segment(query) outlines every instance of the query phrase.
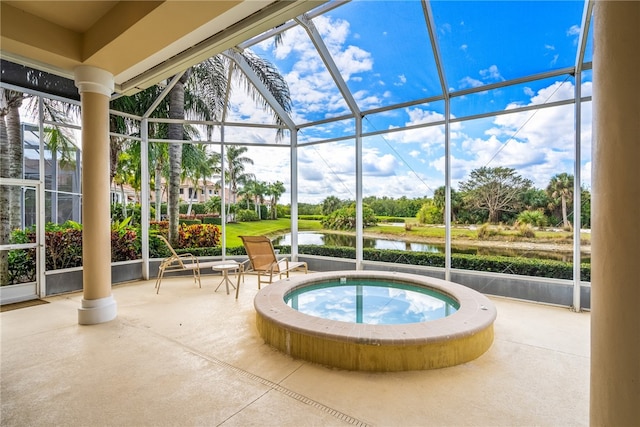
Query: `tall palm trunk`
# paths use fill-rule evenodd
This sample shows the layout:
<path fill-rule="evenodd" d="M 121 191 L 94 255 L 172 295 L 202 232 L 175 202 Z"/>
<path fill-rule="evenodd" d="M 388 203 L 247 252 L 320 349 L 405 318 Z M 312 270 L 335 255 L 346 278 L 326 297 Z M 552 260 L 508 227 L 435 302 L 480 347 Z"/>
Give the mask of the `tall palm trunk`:
<path fill-rule="evenodd" d="M 169 143 L 169 166 L 170 170 L 168 198 L 169 234 L 169 240 L 174 247 L 177 247 L 179 234 L 179 209 L 180 199 L 179 192 L 181 180 L 182 164 L 182 144 L 178 143 Z M 169 118 L 184 120 L 185 116 L 184 93 L 184 86 L 189 76 L 189 71 L 186 71 L 169 93 Z M 182 140 L 184 136 L 184 125 L 181 123 L 170 123 L 168 126 L 168 138 L 171 140 Z"/>
<path fill-rule="evenodd" d="M 563 221 L 563 227 L 568 228 L 566 227 L 571 227 L 571 225 L 568 220 L 567 207 L 567 200 L 566 195 L 562 194 L 561 198 L 561 202 Z"/>
<path fill-rule="evenodd" d="M 23 94 L 19 92 L 2 90 L 2 110 L 0 116 L 0 175 L 5 178 L 12 178 L 19 179 L 23 178 L 23 146 L 20 125 L 20 117 L 19 110 L 22 104 Z M 12 229 L 21 228 L 21 188 L 17 186 L 1 186 L 0 191 L 0 244 L 9 244 Z M 0 251 L 0 285 L 8 284 L 8 251 Z"/>
<path fill-rule="evenodd" d="M 169 143 L 169 163 L 170 173 L 168 187 L 168 204 L 167 211 L 169 219 L 169 240 L 174 247 L 178 247 L 179 205 L 180 201 L 179 197 L 180 181 L 182 158 L 182 147 L 180 143 Z M 170 118 L 179 119 L 184 118 L 184 93 L 182 81 L 174 86 L 169 95 L 170 101 L 170 107 L 169 114 Z M 170 123 L 168 127 L 168 138 L 174 140 L 178 140 L 183 138 L 183 124 Z"/>
<path fill-rule="evenodd" d="M 162 180 L 162 166 L 161 162 L 156 160 L 157 161 L 155 169 L 154 168 L 155 174 L 155 190 L 156 210 L 155 217 L 156 221 L 161 221 L 162 197 L 162 188 L 161 184 Z"/>
<path fill-rule="evenodd" d="M 9 143 L 9 177 L 19 179 L 23 179 L 23 145 L 22 140 L 19 110 L 22 104 L 22 97 L 20 96 L 10 106 L 7 114 L 5 118 Z M 10 195 L 11 200 L 10 209 L 10 223 L 11 229 L 17 229 L 22 227 L 22 202 L 21 204 L 22 191 L 20 187 L 12 185 Z"/>
<path fill-rule="evenodd" d="M 10 223 L 10 198 L 11 186 L 0 186 L 0 244 L 9 244 L 11 228 Z M 9 141 L 7 133 L 6 121 L 4 115 L 0 119 L 0 175 L 4 178 L 8 178 L 10 158 L 9 157 Z M 0 285 L 4 285 L 9 284 L 8 255 L 8 251 L 0 251 Z"/>

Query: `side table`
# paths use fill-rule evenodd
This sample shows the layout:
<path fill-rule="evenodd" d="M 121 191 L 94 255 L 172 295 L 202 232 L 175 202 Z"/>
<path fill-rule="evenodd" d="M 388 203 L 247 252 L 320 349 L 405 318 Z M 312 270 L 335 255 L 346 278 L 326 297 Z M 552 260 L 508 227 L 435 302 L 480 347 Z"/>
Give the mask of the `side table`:
<path fill-rule="evenodd" d="M 227 294 L 229 294 L 229 284 L 236 290 L 236 299 L 238 298 L 240 283 L 240 278 L 242 274 L 243 266 L 239 263 L 233 260 L 227 260 L 216 264 L 212 266 L 212 270 L 222 272 L 223 277 L 221 281 L 216 288 L 215 291 L 224 283 L 226 287 Z M 237 282 L 235 286 L 229 278 L 229 271 L 237 271 L 238 277 Z"/>

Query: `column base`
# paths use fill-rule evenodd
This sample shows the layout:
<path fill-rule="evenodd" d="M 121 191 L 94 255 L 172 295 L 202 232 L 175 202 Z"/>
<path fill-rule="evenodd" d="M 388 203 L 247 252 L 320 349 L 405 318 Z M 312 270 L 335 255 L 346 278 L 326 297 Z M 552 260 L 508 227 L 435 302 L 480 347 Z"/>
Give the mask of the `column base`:
<path fill-rule="evenodd" d="M 117 303 L 111 294 L 109 297 L 92 300 L 88 300 L 82 299 L 82 307 L 78 309 L 78 323 L 81 325 L 90 325 L 104 323 L 113 320 L 117 315 Z"/>

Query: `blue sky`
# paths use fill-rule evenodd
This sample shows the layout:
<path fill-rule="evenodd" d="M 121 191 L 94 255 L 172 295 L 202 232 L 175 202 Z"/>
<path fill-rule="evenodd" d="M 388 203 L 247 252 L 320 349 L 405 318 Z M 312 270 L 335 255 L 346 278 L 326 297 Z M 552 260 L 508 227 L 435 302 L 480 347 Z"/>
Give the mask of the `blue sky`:
<path fill-rule="evenodd" d="M 490 2 L 435 1 L 431 3 L 447 87 L 452 92 L 573 66 L 575 62 L 584 3 L 580 1 Z M 366 1 L 354 0 L 313 20 L 349 89 L 362 111 L 435 96 L 442 93 L 420 1 Z M 451 123 L 451 157 L 453 189 L 476 167 L 511 167 L 543 189 L 553 175 L 562 172 L 573 173 L 574 137 L 574 106 L 567 105 L 556 107 Z M 444 183 L 444 126 L 434 126 L 363 138 L 364 196 L 419 197 L 432 195 L 433 190 Z M 347 106 L 305 31 L 297 26 L 283 33 L 282 42 L 278 47 L 270 39 L 252 47 L 253 51 L 273 62 L 285 77 L 291 90 L 294 122 L 302 124 L 350 113 Z M 299 202 L 316 203 L 331 195 L 344 199 L 355 199 L 355 147 L 353 139 L 304 147 L 299 150 Z M 573 98 L 575 81 L 572 76 L 563 76 L 452 98 L 451 105 L 452 118 L 497 111 Z M 364 117 L 364 132 L 376 132 L 443 120 L 444 102 L 439 101 L 391 110 Z M 288 149 L 250 148 L 255 165 L 249 169 L 262 181 L 282 180 L 289 189 Z M 299 134 L 299 143 L 343 136 L 353 132 L 355 123 L 352 119 L 303 128 Z M 230 117 L 270 123 L 270 113 L 257 108 L 238 88 L 233 96 L 234 110 Z M 582 183 L 590 185 L 591 104 L 585 103 L 582 114 Z M 273 142 L 272 133 L 251 129 L 229 133 L 229 140 L 260 143 Z M 583 74 L 583 96 L 591 95 L 591 73 Z M 585 61 L 591 61 L 591 46 L 589 42 Z"/>
<path fill-rule="evenodd" d="M 431 1 L 436 34 L 447 86 L 450 93 L 574 66 L 576 58 L 584 3 L 580 1 L 448 1 Z M 542 189 L 553 175 L 564 172 L 574 174 L 574 105 L 568 105 L 486 117 L 473 120 L 458 120 L 472 115 L 507 111 L 514 108 L 574 99 L 575 78 L 569 74 L 451 98 L 451 187 L 467 179 L 472 170 L 481 167 L 510 167 Z M 441 95 L 442 91 L 421 4 L 418 0 L 352 0 L 312 20 L 361 112 Z M 444 101 L 438 100 L 365 115 L 362 126 L 365 133 L 383 133 L 363 138 L 364 196 L 431 197 L 434 189 L 445 184 L 445 130 L 443 125 L 396 131 L 407 126 L 441 122 L 444 118 Z M 277 47 L 272 38 L 253 46 L 251 50 L 272 62 L 288 82 L 293 103 L 292 119 L 299 125 L 349 114 L 349 109 L 306 32 L 297 26 L 284 32 Z M 299 202 L 318 203 L 329 196 L 355 200 L 355 140 L 351 139 L 303 146 L 298 151 Z M 263 182 L 283 181 L 287 190 L 280 202 L 289 203 L 291 184 L 288 140 L 281 141 L 282 148 L 264 146 L 276 142 L 274 130 L 252 127 L 226 127 L 225 141 L 251 144 L 248 154 L 255 162 L 246 169 Z M 233 122 L 272 123 L 272 113 L 255 104 L 237 84 L 231 96 L 228 120 Z M 300 144 L 354 135 L 355 119 L 346 119 L 302 128 L 297 136 Z M 581 127 L 581 182 L 589 189 L 591 178 L 591 102 L 583 103 Z M 591 96 L 591 74 L 590 70 L 583 72 L 582 96 Z M 589 36 L 585 57 L 587 62 L 592 60 L 592 42 Z"/>

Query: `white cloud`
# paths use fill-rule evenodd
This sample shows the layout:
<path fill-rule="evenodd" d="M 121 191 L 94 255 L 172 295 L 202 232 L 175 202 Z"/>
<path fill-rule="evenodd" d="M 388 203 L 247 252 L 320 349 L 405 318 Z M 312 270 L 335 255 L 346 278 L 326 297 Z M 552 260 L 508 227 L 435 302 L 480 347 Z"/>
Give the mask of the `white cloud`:
<path fill-rule="evenodd" d="M 478 87 L 483 85 L 482 81 L 467 76 L 460 80 L 460 88 L 471 88 Z"/>
<path fill-rule="evenodd" d="M 567 36 L 574 36 L 580 34 L 580 26 L 578 25 L 573 25 L 566 31 Z"/>
<path fill-rule="evenodd" d="M 451 162 L 454 189 L 473 169 L 483 166 L 504 166 L 516 168 L 519 174 L 534 181 L 537 188 L 544 188 L 552 175 L 562 172 L 573 173 L 573 105 L 496 116 L 481 126 L 476 121 L 451 124 L 452 157 Z M 363 170 L 366 195 L 421 197 L 444 183 L 444 126 L 430 126 L 423 128 L 393 132 L 366 142 L 363 152 Z M 347 106 L 305 32 L 298 28 L 287 31 L 282 44 L 273 51 L 286 67 L 285 76 L 297 105 L 292 115 L 297 124 L 308 122 L 310 113 L 327 117 L 334 117 L 348 112 Z M 302 147 L 299 151 L 299 202 L 318 203 L 331 194 L 342 199 L 353 199 L 355 195 L 355 150 L 353 141 Z M 358 81 L 378 79 L 382 87 L 386 82 L 374 74 L 374 56 L 362 48 L 347 44 L 350 28 L 348 22 L 323 17 L 313 19 L 346 80 Z M 263 148 L 255 158 L 256 175 L 266 181 L 282 180 L 289 189 L 289 147 L 280 150 Z M 510 104 L 507 109 L 573 98 L 573 84 L 557 82 L 536 91 L 529 87 L 523 88 L 526 100 Z M 304 128 L 300 136 L 300 141 L 353 133 L 353 120 Z M 394 124 L 407 126 L 444 120 L 443 114 L 428 109 L 424 105 L 396 111 L 405 115 Z M 583 108 L 582 151 L 584 159 L 582 167 L 583 181 L 590 181 L 591 104 Z M 482 86 L 487 83 L 504 80 L 497 65 L 492 65 L 473 76 L 468 76 L 458 81 L 461 88 Z M 385 99 L 393 94 L 387 90 L 381 95 L 372 88 L 352 93 L 363 110 L 383 105 Z M 271 114 L 247 100 L 239 104 L 235 113 L 263 123 L 271 123 Z M 242 134 L 227 133 L 242 140 L 273 141 L 273 133 L 244 129 Z M 396 73 L 398 80 L 386 78 L 387 88 L 406 83 L 406 75 Z M 583 83 L 582 96 L 591 96 L 592 83 Z M 545 48 L 550 56 L 557 52 L 555 45 L 547 44 Z M 466 51 L 469 45 L 463 44 L 459 49 Z M 409 161 L 417 172 L 410 171 Z M 283 202 L 290 197 L 286 192 Z M 392 147 L 385 148 L 383 141 Z"/>
<path fill-rule="evenodd" d="M 340 71 L 342 78 L 348 82 L 353 74 L 369 71 L 373 68 L 373 61 L 369 52 L 364 51 L 364 50 L 354 46 L 348 46 L 345 50 L 332 53 L 332 55 L 337 67 Z"/>
<path fill-rule="evenodd" d="M 496 65 L 491 65 L 488 69 L 483 69 L 478 72 L 482 80 L 477 79 L 470 76 L 466 76 L 460 80 L 460 89 L 469 88 L 479 87 L 487 83 L 501 81 L 505 80 L 501 75 L 499 70 Z"/>
<path fill-rule="evenodd" d="M 464 179 L 472 169 L 484 166 L 494 167 L 499 166 L 512 167 L 522 176 L 532 180 L 537 188 L 544 188 L 552 176 L 561 172 L 573 173 L 574 139 L 574 105 L 555 107 L 497 116 L 493 120 L 493 126 L 485 129 L 485 137 L 480 136 L 470 137 L 462 132 L 452 137 L 454 145 L 454 157 L 452 157 L 452 174 L 459 179 Z M 573 84 L 557 82 L 532 94 L 527 105 L 538 105 L 555 100 L 573 98 Z M 591 112 L 591 103 L 585 103 L 582 110 L 582 156 L 586 159 L 590 158 Z M 589 92 L 591 84 L 584 84 L 584 90 Z M 590 181 L 590 174 L 583 177 L 583 181 Z M 439 168 L 444 166 L 443 161 L 436 164 Z M 463 130 L 469 125 L 462 123 Z M 506 108 L 514 108 L 514 104 Z"/>
<path fill-rule="evenodd" d="M 309 122 L 312 118 L 326 118 L 338 116 L 349 112 L 348 108 L 331 76 L 307 34 L 299 25 L 283 33 L 281 42 L 277 47 L 271 42 L 263 42 L 258 47 L 272 52 L 281 67 L 287 67 L 283 72 L 290 89 L 291 97 L 295 102 L 293 117 L 297 123 Z M 357 46 L 345 44 L 350 33 L 350 22 L 340 19 L 333 19 L 323 15 L 313 19 L 314 24 L 331 55 L 344 80 L 362 81 L 362 74 L 373 70 L 373 59 L 371 53 Z M 380 105 L 377 97 L 360 93 L 357 98 L 365 103 L 361 108 L 374 108 Z"/>
<path fill-rule="evenodd" d="M 398 81 L 393 84 L 396 86 L 401 86 L 405 84 L 406 84 L 407 80 L 406 76 L 403 74 L 402 74 L 398 76 Z"/>
<path fill-rule="evenodd" d="M 488 69 L 480 70 L 479 73 L 483 78 L 484 80 L 491 81 L 504 81 L 504 79 L 501 75 L 496 65 L 491 65 Z"/>
<path fill-rule="evenodd" d="M 363 151 L 363 156 L 362 160 L 363 166 L 363 177 L 368 177 L 372 176 L 381 177 L 385 177 L 394 176 L 396 168 L 398 167 L 398 163 L 393 155 L 389 154 L 385 154 L 381 155 L 377 149 L 367 149 Z"/>
<path fill-rule="evenodd" d="M 439 25 L 438 24 L 437 28 L 440 33 L 440 34 L 444 34 L 451 33 L 451 25 L 448 23 L 444 23 Z"/>
<path fill-rule="evenodd" d="M 556 81 L 551 85 L 538 91 L 536 95 L 532 96 L 531 100 L 528 105 L 538 105 L 561 100 L 572 99 L 574 96 L 574 85 L 568 82 L 560 82 Z"/>

